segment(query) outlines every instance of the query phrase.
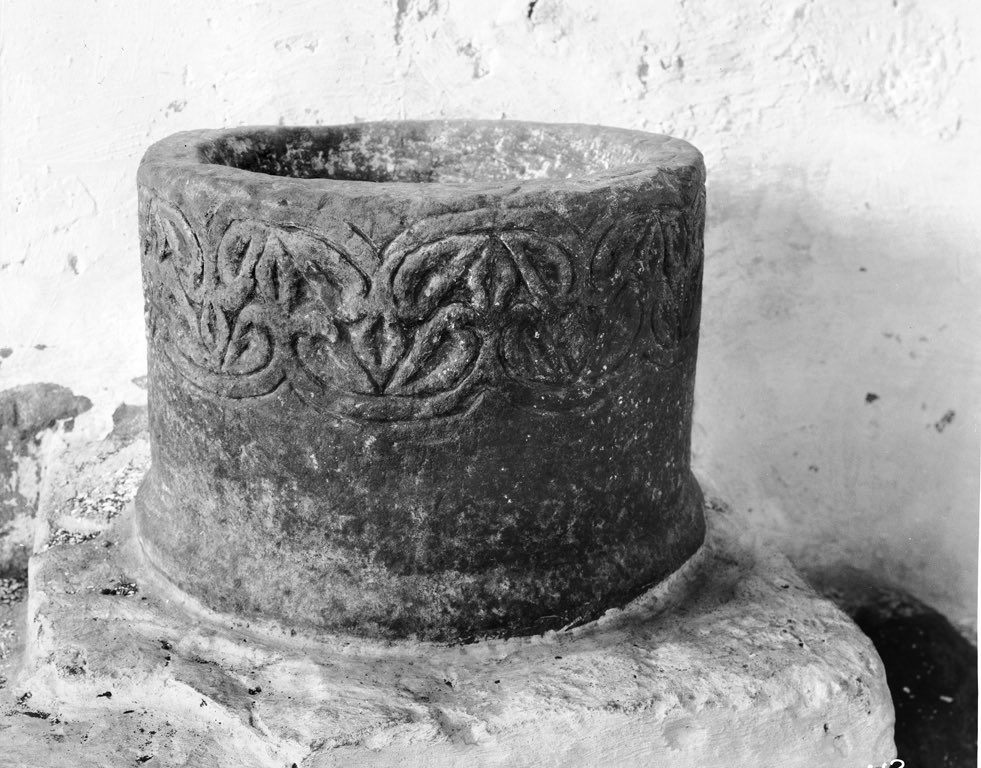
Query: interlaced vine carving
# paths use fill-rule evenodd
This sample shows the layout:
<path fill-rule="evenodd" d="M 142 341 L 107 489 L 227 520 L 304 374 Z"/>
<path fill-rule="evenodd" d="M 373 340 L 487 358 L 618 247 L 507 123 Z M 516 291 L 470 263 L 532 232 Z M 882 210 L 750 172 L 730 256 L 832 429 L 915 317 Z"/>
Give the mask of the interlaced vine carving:
<path fill-rule="evenodd" d="M 423 239 L 408 230 L 381 247 L 353 222 L 343 244 L 304 227 L 241 219 L 225 222 L 217 233 L 193 225 L 177 207 L 150 196 L 143 229 L 149 334 L 182 376 L 209 393 L 238 400 L 270 395 L 287 387 L 313 406 L 343 417 L 388 421 L 432 418 L 465 412 L 482 392 L 494 388 L 518 404 L 537 410 L 561 410 L 594 402 L 604 395 L 608 381 L 624 364 L 642 358 L 661 366 L 673 364 L 697 331 L 701 264 L 701 197 L 689 211 L 666 208 L 619 218 L 596 232 L 575 232 L 567 237 L 546 236 L 518 226 L 446 231 Z"/>

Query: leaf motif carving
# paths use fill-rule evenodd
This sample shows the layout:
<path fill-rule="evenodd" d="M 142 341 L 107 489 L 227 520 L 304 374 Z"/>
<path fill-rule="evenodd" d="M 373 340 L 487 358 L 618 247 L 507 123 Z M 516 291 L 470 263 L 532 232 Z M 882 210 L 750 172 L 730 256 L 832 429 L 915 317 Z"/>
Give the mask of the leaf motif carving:
<path fill-rule="evenodd" d="M 547 317 L 539 310 L 528 303 L 515 308 L 513 320 L 504 331 L 501 342 L 501 357 L 508 374 L 516 380 L 557 386 L 570 384 L 580 375 L 588 353 L 589 333 L 579 312 L 569 311 L 557 316 Z"/>
<path fill-rule="evenodd" d="M 220 367 L 220 362 L 227 348 L 230 336 L 230 329 L 224 312 L 213 300 L 203 304 L 199 320 L 199 337 L 206 352 L 211 367 Z"/>
<path fill-rule="evenodd" d="M 471 303 L 477 313 L 499 313 L 505 310 L 516 289 L 518 278 L 515 265 L 503 243 L 498 238 L 491 238 L 484 246 L 481 253 L 467 273 L 467 284 L 472 298 Z"/>
<path fill-rule="evenodd" d="M 324 335 L 301 336 L 297 340 L 296 345 L 298 366 L 306 376 L 310 378 L 317 388 L 325 392 L 338 393 L 346 392 L 358 395 L 378 395 L 377 386 L 363 366 L 356 358 L 352 346 L 347 338 L 346 330 L 342 329 L 336 342 L 332 342 Z"/>
<path fill-rule="evenodd" d="M 530 300 L 535 306 L 542 307 L 548 306 L 569 296 L 572 291 L 574 278 L 570 255 L 557 243 L 529 232 L 508 232 L 499 237 L 507 249 L 530 295 Z"/>
<path fill-rule="evenodd" d="M 652 222 L 649 214 L 636 213 L 631 215 L 618 218 L 604 229 L 594 247 L 590 265 L 590 273 L 594 283 L 615 286 L 621 285 L 631 278 L 636 279 L 652 267 L 649 256 Z"/>
<path fill-rule="evenodd" d="M 261 307 L 254 305 L 244 307 L 239 315 L 231 336 L 221 367 L 222 371 L 234 376 L 245 376 L 261 370 L 270 364 L 274 349 L 274 338 L 266 323 L 266 319 Z"/>
<path fill-rule="evenodd" d="M 237 312 L 245 305 L 255 288 L 254 269 L 264 247 L 265 234 L 254 225 L 243 222 L 233 222 L 223 233 L 216 252 L 217 283 L 213 288 L 213 297 L 221 306 L 230 311 Z"/>
<path fill-rule="evenodd" d="M 461 304 L 452 304 L 440 308 L 415 331 L 412 346 L 404 357 L 386 389 L 389 393 L 403 395 L 422 395 L 433 394 L 454 388 L 473 368 L 481 347 L 480 337 L 474 328 L 474 310 Z"/>
<path fill-rule="evenodd" d="M 685 340 L 697 332 L 702 270 L 701 248 L 693 239 L 688 217 L 680 210 L 662 211 L 657 220 L 657 235 L 661 243 L 656 296 L 651 318 L 651 329 L 655 340 L 664 352 L 669 355 L 679 348 Z"/>
<path fill-rule="evenodd" d="M 427 317 L 456 289 L 460 287 L 463 276 L 479 257 L 490 239 L 487 235 L 477 234 L 473 235 L 453 235 L 421 246 L 409 252 L 397 267 L 392 281 L 393 295 L 401 319 L 407 321 L 419 321 Z"/>
<path fill-rule="evenodd" d="M 640 289 L 633 285 L 628 284 L 622 286 L 596 320 L 592 337 L 595 341 L 594 347 L 598 352 L 592 362 L 590 376 L 595 380 L 608 376 L 625 363 L 634 350 L 643 325 L 644 316 Z"/>
<path fill-rule="evenodd" d="M 307 373 L 326 387 L 366 394 L 376 394 L 383 383 L 391 366 L 392 342 L 369 316 L 367 305 L 370 282 L 346 250 L 300 229 L 276 229 L 269 237 L 295 267 L 297 276 L 291 301 L 285 303 L 294 307 L 290 315 L 296 336 L 297 362 Z"/>
<path fill-rule="evenodd" d="M 205 261 L 202 250 L 196 237 L 171 216 L 161 216 L 162 236 L 161 259 L 167 259 L 171 262 L 182 289 L 191 298 L 199 301 L 203 296 L 205 287 Z"/>
<path fill-rule="evenodd" d="M 367 374 L 377 394 L 384 391 L 395 368 L 405 351 L 405 342 L 402 329 L 389 317 L 371 315 L 348 325 L 352 348 L 358 362 Z"/>
<path fill-rule="evenodd" d="M 307 299 L 315 303 L 320 310 L 328 312 L 330 316 L 348 320 L 355 320 L 363 314 L 363 299 L 367 294 L 371 285 L 370 280 L 356 264 L 355 259 L 342 248 L 300 228 L 277 228 L 269 235 L 274 247 L 281 251 L 295 269 L 299 278 L 311 288 Z M 303 292 L 300 286 L 295 286 L 298 295 Z"/>
<path fill-rule="evenodd" d="M 523 228 L 479 228 L 441 233 L 432 223 L 419 224 L 381 246 L 353 223 L 337 243 L 303 226 L 236 219 L 195 230 L 180 211 L 165 203 L 149 202 L 144 239 L 149 330 L 163 341 L 165 353 L 186 377 L 219 397 L 244 398 L 268 394 L 286 382 L 304 400 L 346 417 L 391 420 L 436 417 L 460 412 L 484 387 L 499 387 L 517 404 L 539 410 L 572 408 L 601 396 L 617 369 L 640 357 L 633 353 L 642 345 L 660 350 L 655 360 L 669 360 L 697 328 L 701 259 L 698 207 L 683 212 L 669 208 L 620 216 L 601 232 L 545 235 Z"/>

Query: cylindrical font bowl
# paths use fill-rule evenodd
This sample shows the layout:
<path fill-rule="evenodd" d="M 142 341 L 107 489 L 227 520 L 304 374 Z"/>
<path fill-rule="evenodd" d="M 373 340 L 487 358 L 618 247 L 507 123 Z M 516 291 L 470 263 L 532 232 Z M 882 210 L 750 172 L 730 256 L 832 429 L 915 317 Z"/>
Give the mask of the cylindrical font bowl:
<path fill-rule="evenodd" d="M 704 536 L 700 494 L 688 465 L 703 256 L 704 168 L 697 149 L 671 137 L 600 127 L 502 122 L 374 122 L 336 127 L 265 127 L 179 133 L 151 146 L 139 169 L 139 207 L 148 340 L 152 466 L 138 496 L 138 532 L 148 559 L 182 588 L 217 610 L 278 620 L 292 626 L 373 636 L 452 640 L 531 633 L 580 623 L 628 600 L 675 570 L 698 548 Z"/>

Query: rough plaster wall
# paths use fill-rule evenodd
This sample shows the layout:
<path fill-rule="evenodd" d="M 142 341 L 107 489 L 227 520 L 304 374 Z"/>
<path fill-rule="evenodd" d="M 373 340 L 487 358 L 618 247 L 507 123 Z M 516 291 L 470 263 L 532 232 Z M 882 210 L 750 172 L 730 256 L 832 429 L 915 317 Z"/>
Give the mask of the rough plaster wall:
<path fill-rule="evenodd" d="M 116 405 L 144 397 L 131 380 L 145 370 L 133 176 L 147 144 L 178 129 L 254 123 L 304 124 L 405 117 L 498 117 L 600 123 L 671 133 L 692 140 L 705 154 L 710 176 L 706 282 L 694 447 L 698 471 L 737 505 L 754 509 L 761 523 L 805 565 L 852 560 L 897 581 L 968 629 L 975 622 L 978 477 L 979 220 L 975 203 L 981 162 L 976 41 L 981 33 L 974 0 L 827 2 L 508 0 L 372 0 L 368 2 L 138 2 L 81 0 L 44 5 L 0 0 L 0 346 L 14 350 L 0 365 L 0 388 L 42 379 L 66 385 L 97 404 L 78 424 L 108 432 Z"/>

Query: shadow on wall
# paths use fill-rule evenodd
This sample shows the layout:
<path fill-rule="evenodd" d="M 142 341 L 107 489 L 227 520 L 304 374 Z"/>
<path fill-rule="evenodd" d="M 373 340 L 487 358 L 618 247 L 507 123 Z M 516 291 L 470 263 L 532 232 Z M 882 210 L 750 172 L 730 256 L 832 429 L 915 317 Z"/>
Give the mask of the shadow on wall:
<path fill-rule="evenodd" d="M 962 637 L 943 616 L 904 592 L 881 583 L 872 574 L 846 567 L 806 573 L 807 578 L 819 591 L 848 613 L 873 643 L 884 665 L 896 715 L 895 737 L 898 754 L 911 768 L 973 768 L 977 767 L 978 697 L 977 649 Z"/>
<path fill-rule="evenodd" d="M 978 501 L 977 393 L 980 384 L 973 342 L 979 328 L 977 267 L 944 236 L 943 223 L 921 216 L 878 210 L 873 200 L 852 211 L 810 194 L 802 177 L 790 171 L 777 180 L 742 186 L 729 176 L 709 186 L 705 282 L 693 444 L 694 468 L 735 505 L 751 508 L 763 531 L 801 566 L 862 565 L 938 608 L 969 634 L 976 632 Z"/>

